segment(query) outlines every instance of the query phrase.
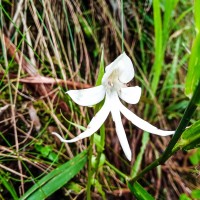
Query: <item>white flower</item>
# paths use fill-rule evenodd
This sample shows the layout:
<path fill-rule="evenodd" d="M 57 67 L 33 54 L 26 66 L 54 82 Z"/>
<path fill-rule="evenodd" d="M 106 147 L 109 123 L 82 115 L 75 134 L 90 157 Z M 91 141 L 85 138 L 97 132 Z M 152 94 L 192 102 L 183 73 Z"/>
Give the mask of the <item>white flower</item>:
<path fill-rule="evenodd" d="M 170 135 L 174 133 L 174 131 L 165 131 L 158 129 L 142 119 L 133 113 L 122 104 L 119 97 L 126 102 L 130 104 L 137 104 L 141 96 L 141 88 L 137 86 L 133 87 L 127 87 L 126 84 L 132 80 L 134 76 L 134 70 L 133 65 L 130 59 L 126 54 L 127 53 L 123 53 L 118 57 L 110 64 L 106 67 L 104 75 L 102 79 L 102 85 L 95 87 L 87 89 L 77 90 L 70 90 L 66 93 L 73 99 L 73 101 L 82 106 L 91 106 L 97 104 L 105 98 L 105 102 L 103 106 L 93 118 L 85 131 L 76 137 L 72 139 L 68 140 L 63 139 L 60 135 L 54 132 L 53 134 L 55 135 L 63 142 L 71 143 L 90 136 L 98 130 L 104 122 L 108 116 L 110 112 L 115 123 L 116 128 L 116 132 L 118 136 L 121 146 L 128 160 L 131 160 L 131 152 L 122 122 L 121 117 L 121 113 L 136 126 L 150 133 L 159 135 L 164 136 Z"/>

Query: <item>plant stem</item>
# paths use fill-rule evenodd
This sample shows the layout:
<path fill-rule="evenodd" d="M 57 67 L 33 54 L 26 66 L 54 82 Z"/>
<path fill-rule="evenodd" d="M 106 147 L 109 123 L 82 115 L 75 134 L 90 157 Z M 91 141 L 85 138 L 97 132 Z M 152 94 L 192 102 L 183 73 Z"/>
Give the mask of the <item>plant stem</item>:
<path fill-rule="evenodd" d="M 122 42 L 121 46 L 122 48 L 122 52 L 124 52 L 124 11 L 123 0 L 121 0 L 121 36 Z"/>
<path fill-rule="evenodd" d="M 166 149 L 162 155 L 152 163 L 149 165 L 144 169 L 136 176 L 133 178 L 129 180 L 129 183 L 133 184 L 134 182 L 143 177 L 144 173 L 145 174 L 154 168 L 162 164 L 164 164 L 167 159 L 179 149 L 177 149 L 174 151 L 173 149 L 177 142 L 181 136 L 183 132 L 187 126 L 193 114 L 197 107 L 196 103 L 197 104 L 199 102 L 200 98 L 199 92 L 200 90 L 200 80 L 191 99 L 184 113 L 184 114 L 174 135 Z"/>
<path fill-rule="evenodd" d="M 93 173 L 92 167 L 92 163 L 93 147 L 94 140 L 94 136 L 93 134 L 90 138 L 90 142 L 88 154 L 88 175 L 87 190 L 87 194 L 86 198 L 87 200 L 91 200 L 91 184 Z"/>
<path fill-rule="evenodd" d="M 105 161 L 106 166 L 107 165 L 114 171 L 119 175 L 125 179 L 129 178 L 128 177 L 127 175 L 123 173 L 110 163 L 106 160 Z"/>

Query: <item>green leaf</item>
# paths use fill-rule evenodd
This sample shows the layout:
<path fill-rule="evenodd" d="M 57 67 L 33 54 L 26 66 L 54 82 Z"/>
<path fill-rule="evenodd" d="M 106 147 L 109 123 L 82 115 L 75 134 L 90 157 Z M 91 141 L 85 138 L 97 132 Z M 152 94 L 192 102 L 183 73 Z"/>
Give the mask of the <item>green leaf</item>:
<path fill-rule="evenodd" d="M 153 68 L 152 74 L 153 72 L 153 78 L 151 83 L 151 87 L 154 95 L 157 89 L 160 78 L 161 73 L 162 69 L 163 59 L 163 46 L 162 27 L 162 23 L 160 7 L 160 1 L 158 0 L 154 0 L 153 3 L 153 9 L 154 25 L 155 37 L 154 41 L 155 51 L 155 58 Z"/>
<path fill-rule="evenodd" d="M 199 33 L 200 30 L 200 17 L 199 13 L 200 7 L 200 1 L 199 0 L 195 0 L 194 3 L 194 15 L 196 28 Z"/>
<path fill-rule="evenodd" d="M 102 47 L 102 51 L 100 63 L 100 67 L 97 80 L 96 82 L 96 86 L 97 86 L 101 85 L 101 81 L 104 74 L 104 50 Z"/>
<path fill-rule="evenodd" d="M 191 200 L 191 198 L 189 198 L 186 194 L 182 194 L 179 196 L 179 200 Z"/>
<path fill-rule="evenodd" d="M 96 145 L 97 149 L 98 152 L 102 152 L 104 149 L 104 148 L 101 143 L 101 136 L 95 133 L 94 134 L 94 144 Z"/>
<path fill-rule="evenodd" d="M 200 164 L 200 148 L 198 148 L 197 151 L 194 152 L 189 158 L 190 162 L 194 165 L 196 165 Z"/>
<path fill-rule="evenodd" d="M 191 193 L 191 197 L 195 199 L 200 199 L 200 189 L 195 189 L 197 190 L 193 190 Z"/>
<path fill-rule="evenodd" d="M 191 98 L 199 82 L 200 78 L 200 59 L 199 55 L 200 49 L 200 34 L 199 32 L 195 39 L 193 43 L 193 44 L 190 57 L 188 68 L 188 72 L 186 77 L 185 94 L 190 98 Z M 199 99 L 196 103 L 200 103 Z"/>
<path fill-rule="evenodd" d="M 91 164 L 92 162 L 92 166 L 94 169 L 97 165 L 98 163 L 98 167 L 102 167 L 104 165 L 106 157 L 105 158 L 105 154 L 101 153 L 99 159 L 99 161 L 96 156 L 92 155 Z"/>
<path fill-rule="evenodd" d="M 195 0 L 194 3 L 194 10 L 195 26 L 197 33 L 195 40 L 194 40 L 191 52 L 189 63 L 187 76 L 186 78 L 185 93 L 190 99 L 191 97 L 194 92 L 194 91 L 200 80 L 200 59 L 199 55 L 200 49 L 200 17 L 199 13 L 200 7 L 200 2 L 199 0 Z M 199 104 L 200 102 L 199 98 L 198 101 L 195 103 Z"/>
<path fill-rule="evenodd" d="M 92 184 L 101 195 L 102 199 L 105 200 L 106 199 L 105 194 L 105 193 L 101 184 L 97 179 L 92 179 Z"/>
<path fill-rule="evenodd" d="M 144 133 L 142 137 L 142 146 L 141 146 L 139 154 L 138 154 L 136 159 L 132 168 L 131 175 L 132 179 L 138 172 L 142 161 L 142 157 L 144 153 L 144 152 L 149 141 L 149 133 L 145 132 Z"/>
<path fill-rule="evenodd" d="M 200 147 L 200 120 L 198 121 L 188 128 L 183 132 L 181 137 L 179 141 L 177 142 L 176 147 L 178 147 L 184 150 L 188 150 L 193 149 L 199 147 Z"/>
<path fill-rule="evenodd" d="M 18 200 L 18 197 L 16 192 L 13 186 L 10 182 L 9 180 L 8 182 L 8 177 L 4 176 L 2 176 L 0 175 L 1 184 L 4 185 L 4 186 L 6 189 L 11 195 L 14 200 Z"/>
<path fill-rule="evenodd" d="M 135 196 L 137 200 L 155 200 L 141 185 L 137 182 L 136 181 L 133 185 L 128 182 L 128 186 L 132 194 Z"/>
<path fill-rule="evenodd" d="M 84 166 L 87 160 L 87 151 L 83 151 L 83 152 L 79 154 L 75 157 L 66 163 L 60 166 L 52 171 L 33 185 L 20 199 L 21 200 L 33 200 L 38 199 L 42 200 L 47 198 L 48 197 L 63 186 L 79 172 Z"/>
<path fill-rule="evenodd" d="M 69 182 L 71 183 L 67 184 L 67 188 L 68 190 L 73 192 L 77 194 L 80 193 L 83 188 L 81 187 L 82 186 L 74 182 Z"/>

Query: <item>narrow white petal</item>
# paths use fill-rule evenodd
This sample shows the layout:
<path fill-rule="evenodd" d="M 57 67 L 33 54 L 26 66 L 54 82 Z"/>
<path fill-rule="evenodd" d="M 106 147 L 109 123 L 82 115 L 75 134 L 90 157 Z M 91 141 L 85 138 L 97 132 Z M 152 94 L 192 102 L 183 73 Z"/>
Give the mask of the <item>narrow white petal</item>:
<path fill-rule="evenodd" d="M 124 152 L 128 160 L 131 161 L 132 155 L 131 151 L 124 129 L 121 118 L 120 113 L 120 112 L 117 105 L 118 105 L 116 101 L 116 98 L 113 98 L 113 100 L 111 110 L 112 117 L 114 122 L 115 122 L 116 130 L 117 136 L 118 134 L 119 141 Z"/>
<path fill-rule="evenodd" d="M 133 113 L 128 109 L 120 102 L 119 104 L 120 106 L 120 110 L 122 114 L 136 126 L 141 129 L 150 133 L 162 136 L 166 136 L 171 135 L 175 133 L 174 131 L 167 131 L 161 130 L 150 124 Z"/>
<path fill-rule="evenodd" d="M 103 100 L 103 99 L 105 95 L 105 90 L 103 86 L 101 85 L 99 86 L 87 89 L 75 90 L 70 90 L 67 92 L 66 93 L 72 98 L 74 102 L 82 106 L 91 106 L 96 104 Z"/>
<path fill-rule="evenodd" d="M 94 133 L 99 129 L 106 119 L 110 111 L 110 106 L 109 102 L 106 97 L 106 99 L 105 102 L 103 106 L 94 117 L 93 117 L 86 130 L 76 137 L 72 139 L 68 140 L 63 139 L 61 136 L 54 132 L 52 134 L 56 135 L 62 142 L 70 143 L 75 142 L 79 140 L 90 136 Z"/>
<path fill-rule="evenodd" d="M 134 86 L 136 87 L 131 87 L 121 88 L 121 91 L 119 93 L 120 98 L 126 102 L 130 104 L 137 104 L 139 102 L 141 95 L 141 88 L 138 86 Z"/>

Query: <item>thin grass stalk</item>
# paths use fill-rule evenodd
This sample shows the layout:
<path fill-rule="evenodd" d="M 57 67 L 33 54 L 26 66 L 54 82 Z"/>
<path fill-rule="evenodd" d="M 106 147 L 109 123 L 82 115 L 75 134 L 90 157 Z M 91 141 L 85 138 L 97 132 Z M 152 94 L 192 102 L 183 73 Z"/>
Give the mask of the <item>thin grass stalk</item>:
<path fill-rule="evenodd" d="M 124 52 L 124 4 L 123 0 L 121 0 L 121 36 L 122 44 L 121 42 L 122 52 Z"/>

